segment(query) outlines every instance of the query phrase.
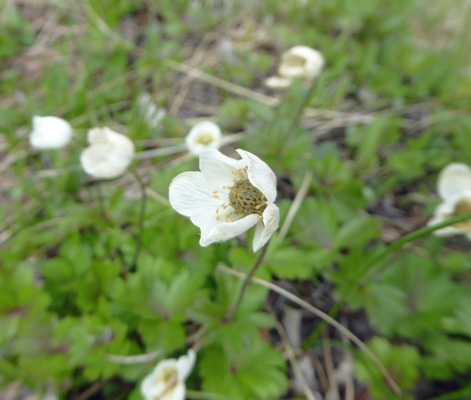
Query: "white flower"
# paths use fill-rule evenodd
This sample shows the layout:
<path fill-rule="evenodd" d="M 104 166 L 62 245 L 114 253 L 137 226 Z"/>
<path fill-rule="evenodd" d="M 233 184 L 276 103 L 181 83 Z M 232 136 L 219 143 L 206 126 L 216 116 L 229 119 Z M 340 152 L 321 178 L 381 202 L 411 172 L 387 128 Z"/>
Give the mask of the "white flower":
<path fill-rule="evenodd" d="M 194 351 L 190 349 L 187 354 L 176 359 L 166 359 L 159 362 L 155 368 L 143 381 L 141 385 L 141 393 L 146 400 L 184 400 L 186 391 L 185 381 L 191 372 L 195 364 L 196 356 Z"/>
<path fill-rule="evenodd" d="M 139 96 L 137 101 L 138 101 L 139 112 L 142 114 L 143 118 L 147 123 L 150 128 L 156 129 L 160 124 L 163 119 L 166 115 L 165 109 L 157 107 L 150 94 L 146 92 L 142 92 Z"/>
<path fill-rule="evenodd" d="M 124 173 L 124 172 L 131 162 L 134 155 L 134 146 L 132 142 L 129 138 L 106 127 L 91 129 L 88 133 L 88 140 L 90 144 L 82 153 L 80 158 L 82 166 L 86 173 L 96 178 L 105 179 L 113 179 Z"/>
<path fill-rule="evenodd" d="M 184 172 L 173 179 L 169 189 L 169 198 L 171 206 L 179 213 L 190 218 L 193 223 L 201 229 L 200 246 L 206 246 L 218 242 L 228 240 L 241 234 L 253 226 L 257 224 L 253 244 L 254 252 L 260 249 L 269 239 L 279 226 L 279 209 L 274 203 L 277 194 L 276 187 L 276 176 L 266 163 L 253 154 L 243 150 L 237 150 L 242 159 L 238 160 L 225 156 L 216 149 L 207 149 L 200 156 L 200 172 Z"/>
<path fill-rule="evenodd" d="M 437 189 L 440 196 L 444 201 L 436 209 L 433 217 L 428 223 L 429 227 L 435 225 L 457 216 L 471 213 L 471 169 L 468 165 L 461 163 L 451 163 L 441 171 L 438 178 Z M 471 219 L 443 228 L 433 232 L 440 236 L 446 236 L 458 234 L 466 234 L 471 241 Z"/>
<path fill-rule="evenodd" d="M 278 71 L 278 73 L 281 77 L 290 78 L 301 78 L 312 79 L 320 75 L 325 62 L 324 58 L 320 52 L 307 46 L 296 46 L 283 53 Z"/>
<path fill-rule="evenodd" d="M 219 126 L 209 121 L 205 121 L 196 124 L 192 128 L 186 137 L 185 141 L 189 152 L 194 155 L 198 156 L 205 150 L 209 148 L 219 148 L 220 143 L 221 139 L 221 131 Z"/>
<path fill-rule="evenodd" d="M 32 120 L 33 125 L 33 129 L 29 137 L 30 143 L 33 147 L 41 150 L 56 149 L 63 147 L 72 139 L 72 129 L 69 123 L 63 119 L 57 117 L 51 116 L 39 117 L 41 116 L 34 116 Z"/>

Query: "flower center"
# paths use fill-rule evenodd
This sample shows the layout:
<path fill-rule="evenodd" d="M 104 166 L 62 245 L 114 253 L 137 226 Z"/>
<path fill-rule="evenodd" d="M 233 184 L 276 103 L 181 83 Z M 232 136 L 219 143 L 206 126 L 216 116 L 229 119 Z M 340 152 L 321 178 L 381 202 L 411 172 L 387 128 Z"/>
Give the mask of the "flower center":
<path fill-rule="evenodd" d="M 175 368 L 165 368 L 157 378 L 156 381 L 159 383 L 167 384 L 173 381 L 177 382 L 176 381 L 177 371 Z"/>
<path fill-rule="evenodd" d="M 212 135 L 208 133 L 200 135 L 196 141 L 198 144 L 207 145 L 213 142 L 214 140 L 213 135 Z"/>
<path fill-rule="evenodd" d="M 267 205 L 267 200 L 263 193 L 251 184 L 249 180 L 245 179 L 236 182 L 232 187 L 229 194 L 229 204 L 240 214 L 245 216 L 253 214 L 262 215 Z"/>
<path fill-rule="evenodd" d="M 302 57 L 295 55 L 290 55 L 288 62 L 291 66 L 296 67 L 303 67 L 306 63 L 306 59 Z"/>
<path fill-rule="evenodd" d="M 465 198 L 460 200 L 459 200 L 451 217 L 455 217 L 469 213 L 471 213 L 471 198 Z M 454 224 L 453 226 L 459 229 L 462 229 L 471 232 L 471 219 L 470 219 Z"/>

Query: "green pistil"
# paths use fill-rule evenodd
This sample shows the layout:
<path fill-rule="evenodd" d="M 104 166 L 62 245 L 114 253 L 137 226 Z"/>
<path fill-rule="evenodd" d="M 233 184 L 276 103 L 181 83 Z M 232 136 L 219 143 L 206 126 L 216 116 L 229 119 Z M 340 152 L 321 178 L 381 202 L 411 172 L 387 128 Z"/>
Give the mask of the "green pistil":
<path fill-rule="evenodd" d="M 252 185 L 248 179 L 236 182 L 229 192 L 229 203 L 236 211 L 236 212 L 245 216 L 253 214 L 262 215 L 267 206 L 267 200 L 260 190 L 259 190 Z"/>

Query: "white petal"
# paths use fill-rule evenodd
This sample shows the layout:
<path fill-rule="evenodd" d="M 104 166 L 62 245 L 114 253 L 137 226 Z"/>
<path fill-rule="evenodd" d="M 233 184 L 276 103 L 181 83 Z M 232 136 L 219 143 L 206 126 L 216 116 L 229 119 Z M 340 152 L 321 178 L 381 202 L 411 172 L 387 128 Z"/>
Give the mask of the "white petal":
<path fill-rule="evenodd" d="M 440 196 L 445 200 L 449 200 L 462 193 L 466 190 L 471 190 L 471 168 L 467 165 L 463 163 L 451 163 L 444 168 L 440 173 L 438 178 L 437 189 Z"/>
<path fill-rule="evenodd" d="M 166 382 L 162 380 L 161 376 L 165 370 L 174 369 L 177 375 L 177 360 L 173 359 L 166 359 L 159 362 L 152 372 L 147 376 L 143 379 L 141 386 L 141 392 L 146 399 L 147 400 L 152 400 L 163 391 L 166 386 Z"/>
<path fill-rule="evenodd" d="M 185 384 L 181 382 L 178 382 L 173 389 L 166 394 L 162 399 L 163 400 L 185 400 L 186 388 Z M 152 399 L 155 400 L 157 399 Z"/>
<path fill-rule="evenodd" d="M 68 122 L 60 118 L 52 116 L 48 116 L 44 117 L 34 116 L 32 121 L 33 125 L 33 129 L 29 137 L 31 146 L 41 150 L 56 149 L 63 147 L 72 139 L 72 128 Z"/>
<path fill-rule="evenodd" d="M 178 377 L 178 381 L 182 382 L 185 381 L 190 374 L 194 366 L 196 359 L 196 354 L 194 350 L 190 349 L 187 354 L 178 358 L 177 363 Z"/>
<path fill-rule="evenodd" d="M 169 189 L 169 200 L 172 207 L 179 213 L 188 217 L 192 217 L 204 212 L 208 213 L 208 218 L 216 216 L 215 211 L 221 204 L 221 200 L 214 198 L 213 192 L 208 186 L 202 172 L 192 171 L 188 171 L 180 174 L 172 180 Z"/>
<path fill-rule="evenodd" d="M 248 166 L 248 177 L 250 182 L 263 193 L 269 204 L 275 201 L 277 195 L 276 184 L 276 176 L 268 165 L 258 157 L 251 153 L 240 149 L 236 150 Z"/>
<path fill-rule="evenodd" d="M 130 163 L 131 163 L 132 159 L 128 154 L 123 154 L 117 149 L 110 148 L 108 145 L 98 144 L 87 147 L 82 153 L 80 159 L 82 166 L 86 173 L 98 179 L 113 179 L 123 174 Z"/>
<path fill-rule="evenodd" d="M 101 128 L 97 128 L 91 129 L 88 133 L 88 141 L 92 144 L 107 144 L 117 151 L 123 154 L 132 155 L 134 154 L 134 144 L 128 137 L 124 135 L 114 131 L 106 127 Z"/>
<path fill-rule="evenodd" d="M 88 140 L 91 144 L 81 153 L 81 163 L 84 170 L 89 174 L 98 179 L 113 179 L 123 174 L 132 161 L 134 154 L 134 145 L 129 138 L 108 128 L 92 128 L 88 133 Z"/>
<path fill-rule="evenodd" d="M 261 222 L 257 225 L 253 242 L 253 251 L 255 252 L 262 248 L 266 244 L 273 234 L 278 228 L 279 224 L 279 210 L 277 206 L 273 204 L 269 204 L 263 213 L 263 225 Z"/>
<path fill-rule="evenodd" d="M 204 150 L 211 148 L 219 148 L 221 140 L 221 131 L 219 126 L 209 121 L 203 121 L 193 126 L 189 133 L 185 139 L 186 144 L 188 149 L 190 153 L 197 156 L 201 154 Z M 203 140 L 205 142 L 200 142 Z"/>
<path fill-rule="evenodd" d="M 202 230 L 202 234 L 200 240 L 200 245 L 204 247 L 214 243 L 227 240 L 235 237 L 241 234 L 249 229 L 253 226 L 258 222 L 258 215 L 252 214 L 234 222 L 224 222 L 219 224 L 215 226 L 209 230 Z"/>
<path fill-rule="evenodd" d="M 199 164 L 201 172 L 203 173 L 208 185 L 214 190 L 219 190 L 224 186 L 232 186 L 234 183 L 235 173 L 238 171 L 243 169 L 247 164 L 242 160 L 237 160 L 226 156 L 216 149 L 207 149 L 201 153 Z"/>
<path fill-rule="evenodd" d="M 441 204 L 435 209 L 434 216 L 428 221 L 427 226 L 434 226 L 443 222 L 447 221 L 454 212 L 457 201 L 459 198 L 455 196 L 454 200 L 445 202 Z M 437 236 L 449 236 L 466 233 L 466 231 L 462 229 L 458 228 L 454 226 L 450 226 L 433 231 L 433 234 Z"/>
<path fill-rule="evenodd" d="M 316 77 L 320 74 L 325 63 L 324 58 L 320 52 L 307 46 L 296 46 L 283 53 L 278 72 L 280 76 L 292 78 L 306 78 L 311 79 Z"/>
<path fill-rule="evenodd" d="M 292 82 L 292 78 L 277 76 L 273 76 L 268 78 L 264 81 L 265 86 L 266 86 L 272 89 L 284 89 L 290 86 Z"/>

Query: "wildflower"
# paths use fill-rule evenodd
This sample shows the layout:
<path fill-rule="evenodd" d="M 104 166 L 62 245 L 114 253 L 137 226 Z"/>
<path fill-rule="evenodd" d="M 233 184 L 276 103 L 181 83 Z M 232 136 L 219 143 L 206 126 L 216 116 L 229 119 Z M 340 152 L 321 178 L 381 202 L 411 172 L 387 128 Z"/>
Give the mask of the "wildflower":
<path fill-rule="evenodd" d="M 312 79 L 317 77 L 321 72 L 325 62 L 321 52 L 306 46 L 296 46 L 286 51 L 282 56 L 281 63 L 278 70 L 278 74 L 282 77 L 293 78 L 303 78 Z"/>
<path fill-rule="evenodd" d="M 466 214 L 471 212 L 471 169 L 468 165 L 461 163 L 451 163 L 444 168 L 440 173 L 438 178 L 437 189 L 440 196 L 444 201 L 436 209 L 433 217 L 428 223 L 429 226 L 433 226 L 454 217 Z M 444 228 L 434 231 L 435 234 L 441 236 L 448 236 L 458 234 L 465 234 L 471 241 L 471 220 L 466 220 Z"/>
<path fill-rule="evenodd" d="M 196 124 L 192 128 L 186 137 L 185 141 L 189 152 L 194 155 L 198 156 L 205 150 L 209 148 L 219 148 L 220 143 L 221 139 L 221 131 L 219 126 L 209 121 L 205 121 Z"/>
<path fill-rule="evenodd" d="M 193 223 L 201 229 L 200 245 L 205 247 L 213 243 L 227 240 L 237 236 L 256 225 L 253 247 L 254 252 L 260 249 L 269 239 L 279 226 L 279 209 L 274 203 L 277 194 L 276 189 L 276 176 L 266 163 L 253 154 L 243 150 L 237 150 L 242 159 L 237 160 L 224 155 L 216 149 L 207 149 L 200 156 L 200 172 L 184 172 L 173 179 L 169 189 L 169 198 L 171 206 L 179 213 L 190 218 Z"/>
<path fill-rule="evenodd" d="M 265 80 L 265 85 L 271 88 L 280 89 L 288 87 L 294 78 L 299 78 L 311 81 L 320 75 L 325 63 L 324 58 L 320 52 L 307 46 L 295 46 L 282 54 L 281 61 L 278 70 L 278 76 L 272 77 Z"/>
<path fill-rule="evenodd" d="M 132 142 L 129 138 L 106 127 L 91 129 L 88 133 L 88 140 L 90 144 L 82 153 L 80 158 L 82 166 L 86 173 L 96 178 L 105 179 L 113 179 L 124 173 L 124 172 L 131 162 L 134 155 L 134 146 Z"/>
<path fill-rule="evenodd" d="M 141 385 L 141 393 L 146 400 L 184 400 L 186 391 L 185 381 L 193 369 L 196 358 L 195 353 L 191 348 L 187 354 L 176 359 L 166 359 L 159 362 L 155 368 L 143 381 Z"/>
<path fill-rule="evenodd" d="M 138 104 L 139 110 L 144 120 L 150 128 L 155 129 L 159 127 L 161 122 L 165 117 L 166 113 L 165 109 L 157 107 L 151 96 L 148 92 L 142 92 L 138 97 Z"/>
<path fill-rule="evenodd" d="M 53 116 L 48 116 L 42 117 L 38 116 L 34 116 L 32 120 L 33 128 L 29 138 L 31 146 L 40 150 L 57 149 L 66 145 L 72 139 L 72 129 L 69 123 L 63 119 Z"/>

